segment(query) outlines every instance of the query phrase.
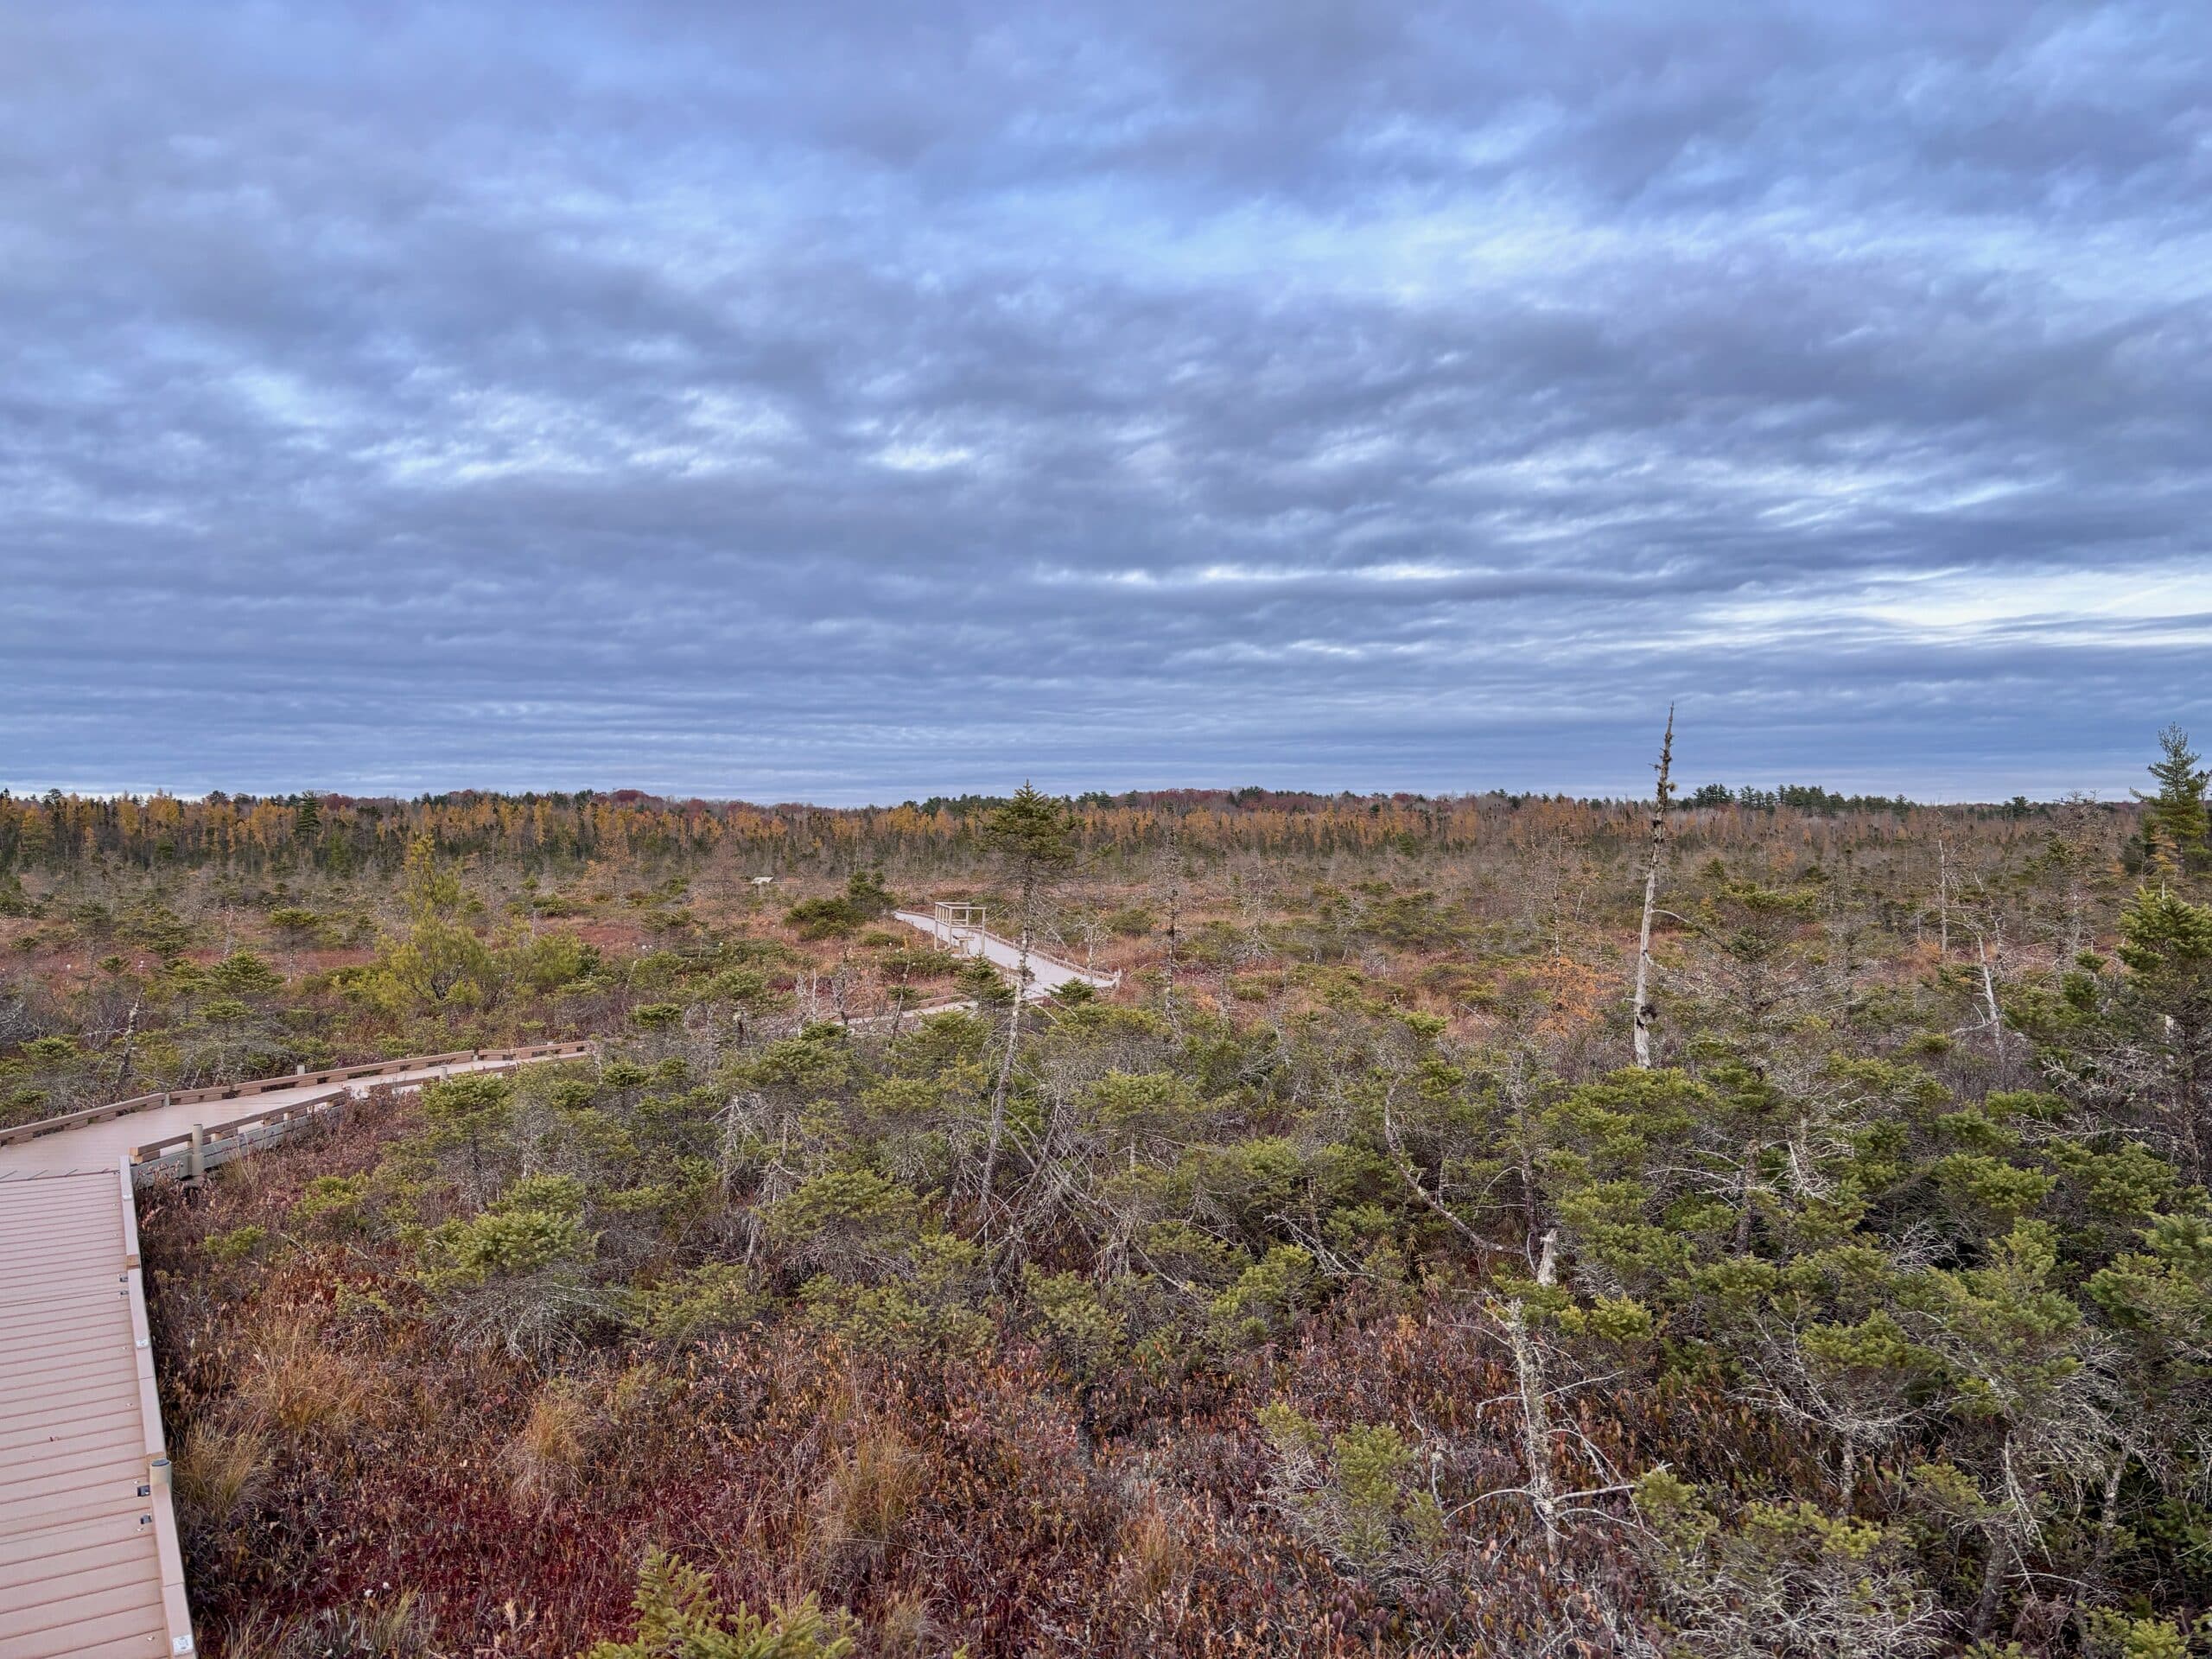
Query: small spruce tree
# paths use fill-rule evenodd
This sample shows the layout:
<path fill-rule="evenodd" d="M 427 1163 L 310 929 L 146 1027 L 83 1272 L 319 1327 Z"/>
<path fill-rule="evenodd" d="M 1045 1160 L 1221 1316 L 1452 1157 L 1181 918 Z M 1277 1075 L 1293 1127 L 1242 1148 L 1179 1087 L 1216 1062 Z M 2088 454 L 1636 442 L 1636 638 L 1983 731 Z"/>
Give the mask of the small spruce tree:
<path fill-rule="evenodd" d="M 2156 792 L 2133 791 L 2144 806 L 2142 835 L 2150 863 L 2170 876 L 2202 871 L 2212 860 L 2212 848 L 2208 848 L 2207 786 L 2212 774 L 2199 765 L 2201 756 L 2190 748 L 2187 732 L 2174 723 L 2160 733 L 2161 758 L 2147 767 L 2159 785 Z"/>

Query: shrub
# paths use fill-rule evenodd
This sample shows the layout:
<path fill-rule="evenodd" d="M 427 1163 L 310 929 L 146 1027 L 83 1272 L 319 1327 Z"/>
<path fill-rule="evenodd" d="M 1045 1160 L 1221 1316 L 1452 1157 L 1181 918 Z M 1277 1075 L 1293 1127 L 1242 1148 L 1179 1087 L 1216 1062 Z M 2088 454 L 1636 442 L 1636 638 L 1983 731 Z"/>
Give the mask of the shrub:
<path fill-rule="evenodd" d="M 765 1620 L 741 1604 L 734 1618 L 725 1618 L 716 1609 L 708 1575 L 658 1548 L 649 1553 L 640 1570 L 635 1599 L 638 1633 L 631 1643 L 597 1643 L 584 1659 L 844 1659 L 855 1650 L 856 1625 L 843 1610 L 825 1614 L 810 1595 L 794 1606 L 773 1605 Z"/>
<path fill-rule="evenodd" d="M 1046 1275 L 1031 1265 L 1025 1270 L 1026 1289 L 1055 1346 L 1079 1377 L 1090 1376 L 1121 1353 L 1128 1338 L 1123 1318 L 1102 1304 L 1095 1286 L 1077 1274 L 1068 1272 Z"/>
<path fill-rule="evenodd" d="M 1229 1345 L 1245 1345 L 1264 1341 L 1285 1332 L 1315 1297 L 1318 1279 L 1313 1255 L 1300 1246 L 1280 1246 L 1271 1249 L 1263 1261 L 1247 1268 L 1230 1288 L 1213 1300 L 1209 1310 L 1210 1325 L 1217 1339 Z"/>
<path fill-rule="evenodd" d="M 334 1232 L 355 1231 L 363 1224 L 362 1208 L 368 1185 L 367 1175 L 346 1177 L 323 1174 L 311 1179 L 303 1196 L 293 1205 L 289 1216 L 295 1227 L 320 1228 Z"/>
<path fill-rule="evenodd" d="M 616 1299 L 591 1283 L 583 1271 L 596 1246 L 577 1215 L 533 1209 L 509 1209 L 443 1224 L 424 1237 L 418 1278 L 424 1288 L 444 1303 L 457 1335 L 467 1345 L 499 1347 L 513 1357 L 542 1362 L 560 1349 L 575 1344 L 586 1327 L 611 1313 Z"/>
<path fill-rule="evenodd" d="M 1643 1476 L 1635 1488 L 1635 1508 L 1646 1526 L 1646 1554 L 1663 1588 L 1676 1652 L 1720 1657 L 1752 1653 L 1911 1656 L 1937 1646 L 1932 1602 L 1910 1569 L 1903 1536 L 1874 1522 L 1824 1514 L 1808 1503 L 1749 1503 L 1731 1525 L 1716 1516 L 1695 1486 L 1661 1470 Z"/>
<path fill-rule="evenodd" d="M 469 1220 L 448 1222 L 432 1231 L 425 1241 L 424 1284 L 433 1294 L 458 1287 L 474 1287 L 496 1276 L 523 1274 L 587 1256 L 591 1245 L 575 1213 L 535 1209 L 512 1208 L 486 1212 Z"/>
<path fill-rule="evenodd" d="M 650 1340 L 671 1346 L 681 1346 L 754 1321 L 768 1306 L 768 1299 L 748 1268 L 739 1263 L 712 1262 L 632 1292 L 630 1315 L 633 1325 Z"/>
<path fill-rule="evenodd" d="M 917 1235 L 920 1204 L 912 1192 L 868 1170 L 836 1170 L 814 1176 L 768 1210 L 769 1234 L 805 1262 L 842 1273 L 878 1272 Z"/>
<path fill-rule="evenodd" d="M 260 1224 L 249 1223 L 230 1230 L 208 1235 L 204 1243 L 211 1258 L 226 1265 L 233 1265 L 248 1258 L 268 1237 L 267 1229 Z"/>
<path fill-rule="evenodd" d="M 1133 906 L 1109 912 L 1103 919 L 1109 931 L 1122 938 L 1141 938 L 1150 934 L 1156 924 L 1156 917 L 1151 910 L 1141 906 Z"/>
<path fill-rule="evenodd" d="M 1434 1496 L 1414 1480 L 1415 1453 L 1399 1430 L 1387 1424 L 1351 1426 L 1330 1436 L 1286 1402 L 1275 1402 L 1262 1410 L 1260 1420 L 1272 1452 L 1271 1495 L 1297 1530 L 1343 1568 L 1380 1579 L 1426 1575 L 1432 1569 L 1445 1541 L 1444 1519 Z"/>

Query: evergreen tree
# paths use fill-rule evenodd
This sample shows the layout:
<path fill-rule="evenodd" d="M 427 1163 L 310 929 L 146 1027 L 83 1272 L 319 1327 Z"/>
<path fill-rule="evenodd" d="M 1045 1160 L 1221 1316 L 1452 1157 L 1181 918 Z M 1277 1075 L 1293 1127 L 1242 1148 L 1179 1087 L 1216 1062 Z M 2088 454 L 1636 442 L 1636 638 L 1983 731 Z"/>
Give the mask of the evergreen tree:
<path fill-rule="evenodd" d="M 2159 785 L 2156 793 L 2133 792 L 2144 804 L 2142 835 L 2150 861 L 2167 874 L 2202 871 L 2212 859 L 2212 849 L 2208 849 L 2207 786 L 2212 774 L 2199 766 L 2200 755 L 2190 747 L 2188 734 L 2176 723 L 2159 733 L 2162 758 L 2147 767 Z"/>

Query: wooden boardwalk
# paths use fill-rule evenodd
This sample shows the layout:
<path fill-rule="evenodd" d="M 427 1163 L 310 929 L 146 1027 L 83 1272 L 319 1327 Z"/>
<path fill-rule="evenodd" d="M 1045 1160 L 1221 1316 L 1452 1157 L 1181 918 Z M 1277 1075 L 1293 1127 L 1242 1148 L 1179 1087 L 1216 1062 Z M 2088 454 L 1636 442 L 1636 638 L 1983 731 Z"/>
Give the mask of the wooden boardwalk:
<path fill-rule="evenodd" d="M 0 1659 L 111 1659 L 194 1652 L 138 1256 L 134 1188 L 158 1170 L 188 1178 L 280 1136 L 373 1086 L 411 1088 L 448 1075 L 587 1056 L 589 1043 L 423 1057 L 219 1088 L 152 1096 L 0 1133 Z"/>
<path fill-rule="evenodd" d="M 1011 971 L 1021 962 L 1019 944 L 978 925 L 946 922 L 938 915 L 901 910 L 893 912 L 894 918 L 930 936 L 934 944 L 960 955 L 981 957 Z M 1020 990 L 1023 1000 L 1034 1001 L 1048 997 L 1068 983 L 1080 983 L 1099 989 L 1111 989 L 1120 985 L 1120 972 L 1103 973 L 1085 969 L 1047 954 L 1033 944 L 1027 957 L 1028 979 Z"/>
<path fill-rule="evenodd" d="M 189 1654 L 194 1647 L 173 1511 L 138 1259 L 131 1174 L 125 1158 L 107 1170 L 0 1182 L 0 1659 Z"/>

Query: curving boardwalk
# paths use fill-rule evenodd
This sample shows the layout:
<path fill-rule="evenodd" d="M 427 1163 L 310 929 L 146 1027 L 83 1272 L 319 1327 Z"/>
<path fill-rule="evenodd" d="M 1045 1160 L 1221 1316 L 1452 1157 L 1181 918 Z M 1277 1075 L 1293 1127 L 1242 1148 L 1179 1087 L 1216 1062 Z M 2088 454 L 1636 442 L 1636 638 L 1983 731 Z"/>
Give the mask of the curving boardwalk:
<path fill-rule="evenodd" d="M 983 958 L 1014 973 L 1021 959 L 1018 944 L 979 927 L 940 922 L 935 916 L 902 910 L 893 912 L 896 918 L 929 935 L 937 943 L 960 954 Z M 1120 984 L 1120 973 L 1103 974 L 1047 956 L 1033 945 L 1028 956 L 1029 981 L 1021 989 L 1025 1000 L 1042 1000 L 1069 983 L 1083 983 L 1098 989 L 1109 989 Z"/>
<path fill-rule="evenodd" d="M 195 1651 L 175 1522 L 138 1253 L 134 1188 L 160 1169 L 189 1177 L 278 1137 L 377 1086 L 411 1088 L 446 1076 L 586 1056 L 589 1043 L 423 1057 L 224 1087 L 149 1096 L 0 1133 L 0 1659 L 95 1659 L 188 1655 Z"/>

